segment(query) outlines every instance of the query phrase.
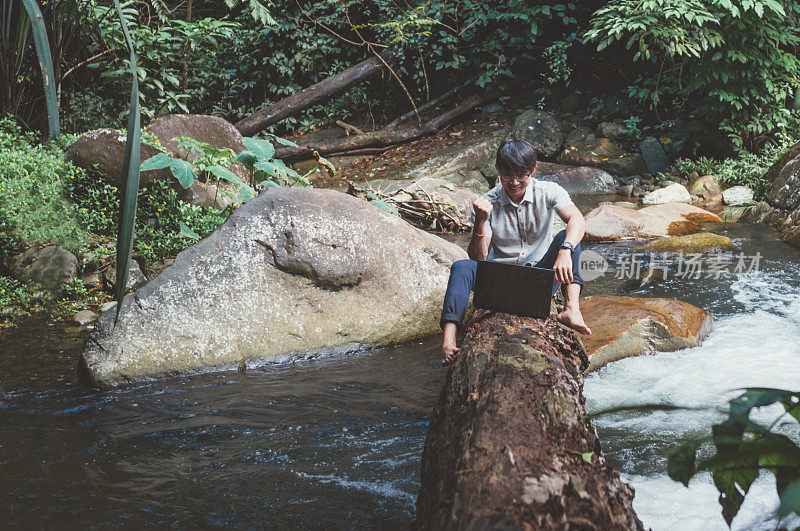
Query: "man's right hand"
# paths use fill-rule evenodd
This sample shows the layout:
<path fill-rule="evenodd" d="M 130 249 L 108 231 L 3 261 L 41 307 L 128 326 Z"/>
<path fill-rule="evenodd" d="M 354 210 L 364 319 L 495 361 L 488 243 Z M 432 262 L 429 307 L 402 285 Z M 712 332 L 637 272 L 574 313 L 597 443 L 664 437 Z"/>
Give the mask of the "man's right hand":
<path fill-rule="evenodd" d="M 484 197 L 478 197 L 473 203 L 473 207 L 475 214 L 474 226 L 478 227 L 483 225 L 488 219 L 493 207 L 491 203 Z"/>

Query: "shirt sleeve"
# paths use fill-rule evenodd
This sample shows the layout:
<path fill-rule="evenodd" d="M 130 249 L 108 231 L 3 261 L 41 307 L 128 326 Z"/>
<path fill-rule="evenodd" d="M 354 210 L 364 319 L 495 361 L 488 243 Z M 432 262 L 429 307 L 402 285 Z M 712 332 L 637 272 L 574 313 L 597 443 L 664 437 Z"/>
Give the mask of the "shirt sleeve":
<path fill-rule="evenodd" d="M 566 190 L 561 186 L 553 182 L 552 184 L 549 196 L 550 207 L 557 212 L 566 206 L 574 204 Z"/>

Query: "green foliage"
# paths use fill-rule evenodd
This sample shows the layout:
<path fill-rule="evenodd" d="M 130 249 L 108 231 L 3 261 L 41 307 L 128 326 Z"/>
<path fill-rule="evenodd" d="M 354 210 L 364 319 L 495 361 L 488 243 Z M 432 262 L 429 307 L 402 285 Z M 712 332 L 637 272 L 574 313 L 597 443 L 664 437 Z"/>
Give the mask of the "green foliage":
<path fill-rule="evenodd" d="M 632 61 L 642 63 L 644 70 L 628 93 L 642 101 L 650 100 L 651 108 L 661 107 L 662 111 L 681 108 L 683 112 L 693 113 L 727 133 L 736 147 L 755 148 L 764 135 L 784 126 L 788 113 L 785 103 L 800 78 L 800 61 L 793 53 L 800 40 L 796 20 L 800 4 L 794 1 L 760 0 L 613 0 L 595 13 L 585 40 L 598 43 L 598 51 L 622 42 L 627 53 L 633 53 Z"/>
<path fill-rule="evenodd" d="M 687 175 L 694 171 L 701 175 L 713 174 L 717 176 L 722 184 L 726 186 L 744 185 L 754 190 L 756 200 L 763 198 L 771 184 L 763 178 L 767 170 L 790 148 L 800 141 L 800 111 L 794 111 L 786 122 L 786 127 L 777 133 L 757 153 L 740 149 L 736 157 L 720 160 L 707 157 L 701 157 L 696 160 L 678 159 L 673 165 L 673 173 L 681 175 Z"/>
<path fill-rule="evenodd" d="M 139 202 L 137 231 L 135 237 L 136 254 L 148 264 L 168 257 L 172 257 L 195 242 L 180 227 L 186 227 L 201 238 L 206 237 L 225 221 L 230 213 L 230 209 L 220 210 L 191 205 L 178 199 L 177 192 L 165 181 L 154 181 L 142 187 Z"/>
<path fill-rule="evenodd" d="M 250 185 L 254 187 L 257 182 L 268 186 L 310 186 L 307 176 L 317 169 L 315 168 L 302 175 L 285 165 L 281 159 L 275 159 L 275 149 L 273 143 L 266 139 L 252 138 L 245 138 L 244 143 L 248 150 L 241 152 L 235 159 L 250 170 Z M 275 142 L 290 146 L 296 146 L 297 144 L 273 135 L 267 135 Z M 318 157 L 317 161 L 324 161 L 320 164 L 330 163 L 325 159 Z"/>
<path fill-rule="evenodd" d="M 200 237 L 207 236 L 227 219 L 230 211 L 193 206 L 180 200 L 175 190 L 168 182 L 156 180 L 142 186 L 139 192 L 136 229 L 134 236 L 136 255 L 149 266 L 158 260 L 174 256 L 194 242 L 181 231 L 182 225 Z M 117 222 L 117 213 L 119 209 L 119 193 L 117 189 L 103 180 L 100 176 L 82 173 L 69 183 L 68 196 L 79 205 L 78 211 L 82 224 L 95 234 L 116 238 Z"/>
<path fill-rule="evenodd" d="M 36 143 L 35 135 L 23 133 L 11 116 L 0 119 L 0 195 L 3 199 L 0 203 L 0 253 L 6 255 L 19 250 L 21 246 L 42 243 L 55 243 L 69 250 L 75 250 L 85 241 L 87 234 L 81 220 L 77 207 L 66 199 L 65 190 L 69 182 L 82 175 L 82 171 L 65 162 L 63 153 L 55 143 L 40 145 Z"/>
<path fill-rule="evenodd" d="M 671 478 L 688 486 L 690 479 L 699 472 L 709 471 L 720 494 L 719 499 L 723 516 L 729 525 L 737 513 L 749 489 L 761 470 L 769 471 L 775 476 L 777 491 L 781 501 L 778 513 L 781 517 L 793 512 L 800 515 L 800 447 L 789 437 L 773 430 L 781 420 L 789 416 L 800 422 L 800 392 L 763 388 L 751 388 L 729 402 L 728 418 L 712 427 L 712 435 L 707 439 L 688 441 L 670 451 L 668 458 L 668 472 Z M 752 422 L 749 417 L 753 409 L 769 406 L 777 403 L 784 407 L 784 413 L 767 428 Z M 711 441 L 716 452 L 709 457 L 696 461 L 696 453 L 703 443 Z M 783 423 L 793 430 L 797 430 L 797 422 Z"/>
<path fill-rule="evenodd" d="M 85 40 L 90 33 L 84 14 L 85 0 L 10 0 L 3 3 L 2 18 L 0 25 L 0 86 L 0 114 L 10 113 L 28 129 L 40 131 L 50 131 L 51 139 L 58 136 L 58 123 L 57 90 L 62 91 L 68 87 L 67 78 L 70 73 L 70 67 L 84 59 L 87 48 Z"/>
<path fill-rule="evenodd" d="M 28 315 L 29 313 L 42 310 L 40 304 L 45 295 L 45 290 L 40 286 L 34 283 L 24 284 L 13 278 L 4 276 L 0 276 L 0 326 L 7 326 L 12 325 L 15 317 L 22 315 Z"/>
<path fill-rule="evenodd" d="M 187 156 L 191 153 L 198 155 L 190 161 L 162 153 L 150 158 L 142 164 L 142 170 L 151 170 L 169 167 L 172 174 L 179 182 L 183 188 L 188 188 L 198 179 L 207 184 L 215 183 L 219 186 L 219 181 L 224 180 L 238 185 L 238 192 L 233 199 L 237 204 L 256 196 L 255 189 L 241 180 L 236 174 L 231 171 L 235 161 L 236 153 L 228 148 L 217 148 L 189 137 L 179 137 L 172 140 L 178 141 L 177 151 Z M 274 156 L 274 148 L 270 154 Z M 271 146 L 267 141 L 261 141 Z"/>
<path fill-rule="evenodd" d="M 100 290 L 98 286 L 92 289 L 87 289 L 84 283 L 81 279 L 74 279 L 73 281 L 65 285 L 61 294 L 55 300 L 55 310 L 57 315 L 65 316 L 71 315 L 92 305 L 98 306 L 107 300 L 108 296 Z"/>
<path fill-rule="evenodd" d="M 141 111 L 144 116 L 151 119 L 165 114 L 199 112 L 198 104 L 208 106 L 229 82 L 226 66 L 217 61 L 217 53 L 240 27 L 237 23 L 210 18 L 187 22 L 175 18 L 165 25 L 149 25 L 138 21 L 136 8 L 129 2 L 123 6 L 123 12 L 138 53 L 137 74 L 140 87 Z M 113 8 L 94 3 L 92 19 L 99 29 L 100 39 L 90 48 L 93 53 L 102 53 L 108 46 L 118 54 L 104 64 L 98 80 L 100 85 L 93 88 L 97 98 L 105 99 L 104 95 L 125 92 L 130 76 L 127 53 L 120 53 L 127 49 L 117 16 L 113 16 Z M 127 111 L 119 98 L 110 98 L 115 108 L 98 110 L 123 116 Z M 190 109 L 189 102 L 195 103 Z M 92 128 L 96 124 L 86 124 Z M 99 63 L 93 66 L 99 68 Z"/>

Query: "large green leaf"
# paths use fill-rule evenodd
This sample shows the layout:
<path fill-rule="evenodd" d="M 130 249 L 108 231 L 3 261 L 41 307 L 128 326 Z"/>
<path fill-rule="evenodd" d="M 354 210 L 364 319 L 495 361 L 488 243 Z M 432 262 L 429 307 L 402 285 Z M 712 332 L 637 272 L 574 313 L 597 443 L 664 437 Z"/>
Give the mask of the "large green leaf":
<path fill-rule="evenodd" d="M 187 161 L 180 159 L 174 159 L 170 165 L 170 169 L 174 177 L 177 178 L 183 188 L 189 188 L 197 178 L 196 174 L 194 172 L 192 164 Z"/>
<path fill-rule="evenodd" d="M 172 157 L 164 153 L 160 153 L 141 163 L 140 171 L 147 171 L 161 169 L 165 168 L 171 165 L 174 160 L 176 160 Z"/>
<path fill-rule="evenodd" d="M 22 0 L 30 20 L 38 59 L 41 68 L 48 112 L 49 135 L 52 140 L 59 137 L 59 118 L 54 70 L 46 28 L 41 11 L 35 0 Z"/>
<path fill-rule="evenodd" d="M 206 168 L 206 170 L 216 176 L 217 178 L 232 182 L 242 187 L 246 187 L 247 186 L 236 174 L 224 167 L 217 165 L 213 165 Z"/>
<path fill-rule="evenodd" d="M 245 137 L 243 140 L 244 144 L 248 149 L 251 152 L 256 155 L 256 156 L 265 160 L 269 160 L 273 158 L 275 153 L 275 148 L 269 141 L 252 137 Z"/>
<path fill-rule="evenodd" d="M 124 36 L 130 52 L 130 66 L 132 77 L 131 99 L 127 131 L 127 137 L 122 172 L 122 180 L 116 256 L 116 275 L 115 298 L 117 302 L 116 311 L 116 318 L 118 318 L 128 278 L 129 269 L 128 265 L 132 252 L 140 171 L 140 138 L 141 130 L 137 70 L 137 58 L 124 15 L 119 0 L 114 0 L 121 23 Z"/>
<path fill-rule="evenodd" d="M 252 167 L 258 159 L 256 155 L 249 151 L 244 151 L 239 153 L 235 159 L 238 162 L 240 162 L 249 167 Z"/>

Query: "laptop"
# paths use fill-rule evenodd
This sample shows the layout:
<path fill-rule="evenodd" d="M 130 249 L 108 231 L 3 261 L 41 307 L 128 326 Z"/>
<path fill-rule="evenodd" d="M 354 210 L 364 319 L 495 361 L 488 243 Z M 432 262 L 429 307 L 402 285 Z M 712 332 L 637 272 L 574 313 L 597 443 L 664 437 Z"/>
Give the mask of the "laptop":
<path fill-rule="evenodd" d="M 477 269 L 474 287 L 473 305 L 478 308 L 507 313 L 525 317 L 546 318 L 550 313 L 554 274 L 553 269 L 548 269 L 486 261 L 477 261 Z"/>

